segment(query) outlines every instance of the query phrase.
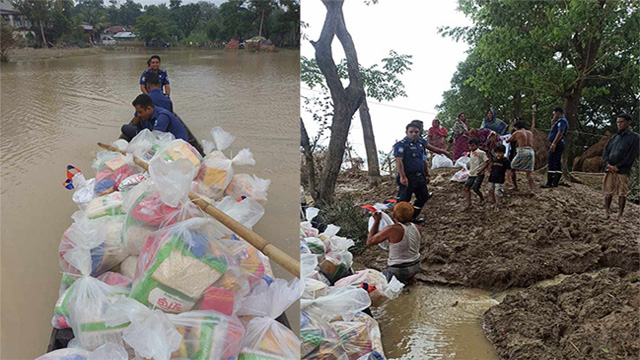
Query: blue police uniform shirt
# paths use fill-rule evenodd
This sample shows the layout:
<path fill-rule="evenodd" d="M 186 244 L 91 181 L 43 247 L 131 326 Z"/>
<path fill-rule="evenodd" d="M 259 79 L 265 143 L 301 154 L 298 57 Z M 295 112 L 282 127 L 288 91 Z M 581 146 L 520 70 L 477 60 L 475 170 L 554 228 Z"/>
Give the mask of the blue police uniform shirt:
<path fill-rule="evenodd" d="M 427 142 L 418 140 L 415 142 L 411 142 L 409 138 L 406 137 L 394 145 L 394 157 L 403 157 L 403 163 L 405 171 L 405 174 L 414 173 L 420 173 L 424 172 L 424 158 L 425 150 L 423 144 Z"/>
<path fill-rule="evenodd" d="M 159 69 L 158 72 L 159 79 L 161 85 L 170 85 L 168 75 L 166 71 Z M 146 85 L 146 76 L 152 72 L 154 71 L 151 69 L 146 69 L 142 74 L 140 80 L 140 85 Z"/>
<path fill-rule="evenodd" d="M 425 151 L 423 157 L 423 161 L 425 161 L 427 160 L 426 155 L 426 147 L 429 141 L 421 136 L 418 139 L 418 140 L 422 145 Z"/>
<path fill-rule="evenodd" d="M 553 124 L 550 130 L 548 140 L 551 144 L 553 142 L 559 131 L 563 131 L 562 138 L 561 136 L 560 142 L 564 142 L 568 128 L 569 127 L 568 120 L 563 116 L 562 116 Z"/>
<path fill-rule="evenodd" d="M 178 118 L 167 110 L 156 106 L 150 119 L 141 121 L 142 127 L 151 130 L 155 130 L 172 133 L 176 139 L 181 139 L 188 142 L 188 136 L 186 130 Z"/>
<path fill-rule="evenodd" d="M 154 105 L 154 106 L 158 106 L 163 108 L 167 110 L 172 113 L 173 113 L 173 107 L 172 102 L 168 97 L 164 95 L 160 89 L 154 89 L 150 91 L 149 90 L 148 94 L 151 98 Z"/>

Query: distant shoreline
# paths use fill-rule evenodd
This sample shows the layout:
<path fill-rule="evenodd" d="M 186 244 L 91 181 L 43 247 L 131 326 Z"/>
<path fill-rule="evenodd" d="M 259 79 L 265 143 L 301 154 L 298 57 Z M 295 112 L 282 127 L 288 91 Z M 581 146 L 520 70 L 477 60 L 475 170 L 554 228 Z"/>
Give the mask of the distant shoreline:
<path fill-rule="evenodd" d="M 10 55 L 10 62 L 65 58 L 113 53 L 116 54 L 133 53 L 146 53 L 150 52 L 165 53 L 176 51 L 192 50 L 193 51 L 208 51 L 215 52 L 224 50 L 217 48 L 213 49 L 182 46 L 177 46 L 169 48 L 147 48 L 140 46 L 118 46 L 116 47 L 101 47 L 79 48 L 70 47 L 64 48 L 49 48 L 45 49 L 23 48 L 14 49 Z M 299 48 L 278 48 L 279 51 L 299 51 Z M 229 50 L 232 51 L 242 51 L 240 50 Z"/>

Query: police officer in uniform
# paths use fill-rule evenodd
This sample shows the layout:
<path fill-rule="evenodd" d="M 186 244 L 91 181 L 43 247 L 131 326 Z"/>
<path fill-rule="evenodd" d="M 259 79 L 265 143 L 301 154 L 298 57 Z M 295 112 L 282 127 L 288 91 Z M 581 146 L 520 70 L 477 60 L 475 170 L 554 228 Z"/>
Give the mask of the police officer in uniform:
<path fill-rule="evenodd" d="M 152 55 L 147 62 L 149 68 L 143 72 L 140 79 L 140 89 L 143 94 L 148 94 L 148 91 L 146 87 L 146 78 L 150 73 L 154 73 L 158 75 L 160 81 L 161 87 L 161 91 L 164 87 L 164 94 L 168 97 L 170 97 L 170 84 L 167 72 L 159 68 L 161 63 L 159 55 Z"/>
<path fill-rule="evenodd" d="M 419 216 L 422 208 L 430 196 L 427 187 L 429 180 L 428 166 L 425 155 L 426 149 L 448 156 L 447 152 L 424 143 L 421 139 L 419 125 L 414 122 L 412 122 L 406 126 L 406 137 L 394 145 L 394 154 L 396 161 L 397 175 L 396 182 L 399 186 L 398 197 L 398 201 L 403 201 L 410 202 L 413 194 L 417 196 L 413 204 L 414 208 L 414 213 L 411 221 L 415 223 L 423 223 L 425 219 Z"/>

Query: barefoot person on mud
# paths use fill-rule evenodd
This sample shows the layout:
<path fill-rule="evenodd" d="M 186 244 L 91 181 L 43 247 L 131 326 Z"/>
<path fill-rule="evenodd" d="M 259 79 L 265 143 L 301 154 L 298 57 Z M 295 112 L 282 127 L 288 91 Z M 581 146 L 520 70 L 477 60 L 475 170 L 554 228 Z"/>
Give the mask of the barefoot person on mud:
<path fill-rule="evenodd" d="M 535 153 L 533 147 L 533 133 L 526 129 L 525 121 L 520 119 L 513 125 L 516 130 L 510 138 L 505 141 L 508 143 L 517 142 L 518 147 L 516 155 L 511 163 L 511 172 L 522 171 L 526 173 L 527 180 L 529 185 L 530 195 L 534 195 L 534 189 L 535 185 L 533 177 L 533 173 L 535 162 Z M 517 191 L 517 186 L 514 179 L 514 187 Z M 510 178 L 515 179 L 514 174 Z"/>
<path fill-rule="evenodd" d="M 485 200 L 480 189 L 485 176 L 484 173 L 490 162 L 488 157 L 485 152 L 479 149 L 479 141 L 476 137 L 469 140 L 470 158 L 468 165 L 469 165 L 469 176 L 464 185 L 464 194 L 466 202 L 466 206 L 461 210 L 464 211 L 468 210 L 472 207 L 470 191 L 472 190 L 479 196 L 481 203 Z"/>
<path fill-rule="evenodd" d="M 506 172 L 510 169 L 510 161 L 505 157 L 506 147 L 501 144 L 496 146 L 494 151 L 496 158 L 492 163 L 489 179 L 489 194 L 494 206 L 494 211 L 499 211 L 499 203 L 504 194 L 503 186 L 504 186 Z"/>
<path fill-rule="evenodd" d="M 394 206 L 393 213 L 393 217 L 395 224 L 385 227 L 382 231 L 378 232 L 381 217 L 380 213 L 373 213 L 374 222 L 367 236 L 366 245 L 369 246 L 376 245 L 388 239 L 389 242 L 388 268 L 383 272 L 389 281 L 394 276 L 405 285 L 414 283 L 414 278 L 420 268 L 420 252 L 421 234 L 415 225 L 411 223 L 414 211 L 412 205 L 407 202 L 400 202 Z"/>
<path fill-rule="evenodd" d="M 605 219 L 608 219 L 610 215 L 610 206 L 614 195 L 618 195 L 618 202 L 619 210 L 616 220 L 621 221 L 625 205 L 628 188 L 627 186 L 630 172 L 635 162 L 639 155 L 640 143 L 638 134 L 630 130 L 630 126 L 632 122 L 632 117 L 627 114 L 622 114 L 617 117 L 617 123 L 618 133 L 611 137 L 603 153 L 603 159 L 606 173 L 603 182 L 604 203 L 605 211 Z"/>
<path fill-rule="evenodd" d="M 394 145 L 394 153 L 398 175 L 397 174 L 396 182 L 399 187 L 398 194 L 398 201 L 403 201 L 410 202 L 413 194 L 417 195 L 414 204 L 414 213 L 411 221 L 417 223 L 425 222 L 423 218 L 418 216 L 429 197 L 427 186 L 429 182 L 429 173 L 425 155 L 425 147 L 430 150 L 448 156 L 447 152 L 429 145 L 425 146 L 421 140 L 420 133 L 420 125 L 413 122 L 406 126 L 406 137 Z"/>

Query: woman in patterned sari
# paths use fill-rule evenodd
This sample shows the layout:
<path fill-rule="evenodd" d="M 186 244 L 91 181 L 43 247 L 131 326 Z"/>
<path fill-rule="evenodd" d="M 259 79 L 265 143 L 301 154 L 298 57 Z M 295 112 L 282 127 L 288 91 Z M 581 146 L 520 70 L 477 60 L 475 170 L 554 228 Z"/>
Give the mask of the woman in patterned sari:
<path fill-rule="evenodd" d="M 469 126 L 464 113 L 460 113 L 457 118 L 454 126 L 452 130 L 452 135 L 454 142 L 454 161 L 463 156 L 465 152 L 469 152 L 469 147 L 468 143 L 469 139 Z"/>

